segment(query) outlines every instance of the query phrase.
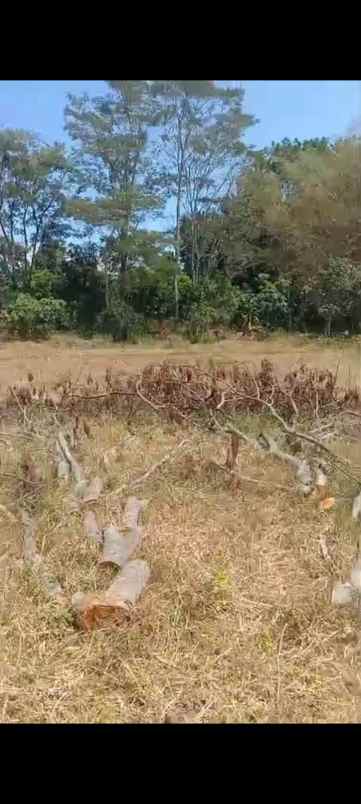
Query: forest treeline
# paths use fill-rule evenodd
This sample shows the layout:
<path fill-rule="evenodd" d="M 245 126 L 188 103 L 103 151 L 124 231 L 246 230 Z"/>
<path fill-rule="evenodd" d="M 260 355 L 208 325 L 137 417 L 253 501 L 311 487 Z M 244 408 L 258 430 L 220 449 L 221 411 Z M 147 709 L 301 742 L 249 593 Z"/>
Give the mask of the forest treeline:
<path fill-rule="evenodd" d="M 136 339 L 157 328 L 157 322 L 170 322 L 193 340 L 205 339 L 213 329 L 234 327 L 245 331 L 255 327 L 324 332 L 327 336 L 340 331 L 360 332 L 361 322 L 361 140 L 357 137 L 341 139 L 284 140 L 260 151 L 246 146 L 244 137 L 256 120 L 247 111 L 242 87 L 227 88 L 216 81 L 107 81 L 103 97 L 69 96 L 63 114 L 69 144 L 47 144 L 31 131 L 0 129 L 0 319 L 3 330 L 21 337 L 44 337 L 54 329 L 74 329 L 89 336 L 96 332 L 108 333 L 116 340 Z"/>

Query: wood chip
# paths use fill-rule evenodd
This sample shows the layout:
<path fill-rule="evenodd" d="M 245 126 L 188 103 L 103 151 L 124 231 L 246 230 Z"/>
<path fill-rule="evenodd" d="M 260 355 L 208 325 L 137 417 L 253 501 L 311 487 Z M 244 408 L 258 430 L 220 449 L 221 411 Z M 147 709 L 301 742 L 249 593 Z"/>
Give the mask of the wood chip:
<path fill-rule="evenodd" d="M 322 499 L 319 504 L 320 509 L 325 511 L 330 509 L 335 506 L 336 502 L 336 498 L 334 497 L 327 497 L 323 499 Z"/>

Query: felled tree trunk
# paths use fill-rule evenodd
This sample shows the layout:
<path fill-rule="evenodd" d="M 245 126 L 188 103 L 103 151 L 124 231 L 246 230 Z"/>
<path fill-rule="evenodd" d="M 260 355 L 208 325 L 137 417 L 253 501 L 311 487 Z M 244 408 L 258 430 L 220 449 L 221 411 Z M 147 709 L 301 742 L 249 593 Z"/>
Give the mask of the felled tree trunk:
<path fill-rule="evenodd" d="M 129 562 L 116 577 L 108 590 L 100 594 L 92 594 L 76 593 L 72 599 L 72 603 L 76 618 L 80 627 L 88 631 L 98 626 L 111 622 L 120 622 L 124 621 L 144 589 L 150 577 L 150 569 L 148 563 L 138 559 Z"/>
<path fill-rule="evenodd" d="M 101 566 L 115 565 L 122 568 L 140 544 L 142 539 L 142 531 L 138 522 L 140 513 L 144 507 L 144 502 L 135 497 L 129 497 L 126 503 L 123 519 L 125 532 L 121 533 L 116 527 L 111 525 L 104 530 L 103 537 L 103 552 L 99 562 Z"/>

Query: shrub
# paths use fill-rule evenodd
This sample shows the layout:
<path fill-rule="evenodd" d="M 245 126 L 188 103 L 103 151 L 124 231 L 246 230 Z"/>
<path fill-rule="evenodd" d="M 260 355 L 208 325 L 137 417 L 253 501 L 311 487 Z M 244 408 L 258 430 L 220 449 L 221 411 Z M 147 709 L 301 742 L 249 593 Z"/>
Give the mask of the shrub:
<path fill-rule="evenodd" d="M 274 329 L 287 326 L 289 315 L 288 292 L 288 282 L 282 279 L 271 282 L 267 274 L 260 274 L 258 278 L 258 285 L 257 290 L 246 289 L 239 292 L 237 309 L 233 320 L 238 326 L 242 326 L 256 324 L 261 324 L 268 328 Z"/>
<path fill-rule="evenodd" d="M 37 271 L 34 271 L 31 278 L 30 295 L 39 300 L 46 298 L 52 298 L 54 287 L 59 280 L 57 275 L 45 269 Z"/>
<path fill-rule="evenodd" d="M 25 339 L 34 338 L 46 338 L 52 330 L 68 326 L 68 316 L 65 301 L 51 298 L 37 299 L 28 294 L 23 293 L 18 295 L 15 301 L 9 308 L 7 312 L 7 328 L 10 333 L 17 335 L 21 338 Z"/>
<path fill-rule="evenodd" d="M 132 341 L 136 341 L 141 335 L 145 333 L 145 321 L 143 316 L 137 313 L 131 306 L 124 301 L 115 301 L 111 308 L 102 312 L 98 319 L 98 325 L 101 331 L 112 336 L 113 342 Z"/>
<path fill-rule="evenodd" d="M 225 276 L 205 280 L 200 284 L 187 287 L 187 295 L 188 307 L 183 303 L 182 313 L 188 322 L 186 332 L 191 341 L 195 342 L 205 338 L 210 327 L 219 326 L 229 326 L 233 320 L 239 305 L 240 295 L 239 289 L 233 286 Z"/>
<path fill-rule="evenodd" d="M 188 321 L 185 329 L 185 333 L 191 343 L 196 343 L 206 338 L 209 329 L 212 323 L 214 316 L 214 310 L 203 301 L 201 301 L 192 305 L 189 311 Z"/>

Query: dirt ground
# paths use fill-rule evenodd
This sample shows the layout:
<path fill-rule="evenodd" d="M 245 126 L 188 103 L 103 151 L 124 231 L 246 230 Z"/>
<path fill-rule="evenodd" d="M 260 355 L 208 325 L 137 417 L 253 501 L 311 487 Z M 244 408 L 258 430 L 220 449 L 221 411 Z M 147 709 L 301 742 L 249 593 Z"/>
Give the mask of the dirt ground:
<path fill-rule="evenodd" d="M 263 341 L 253 341 L 240 338 L 228 339 L 212 344 L 192 344 L 176 336 L 164 341 L 155 340 L 135 345 L 118 345 L 99 338 L 87 340 L 71 335 L 55 336 L 43 343 L 14 341 L 0 342 L 0 394 L 3 395 L 8 385 L 25 380 L 29 371 L 33 374 L 36 382 L 48 385 L 70 373 L 74 379 L 80 378 L 90 371 L 94 377 L 104 375 L 106 368 L 112 368 L 113 372 L 127 374 L 141 369 L 150 362 L 160 362 L 165 360 L 206 364 L 211 359 L 215 362 L 225 364 L 237 361 L 247 361 L 259 364 L 263 357 L 268 358 L 282 371 L 302 360 L 316 367 L 324 366 L 333 369 L 339 368 L 339 380 L 346 384 L 361 384 L 361 340 L 356 339 L 330 342 L 298 336 L 273 336 Z"/>

